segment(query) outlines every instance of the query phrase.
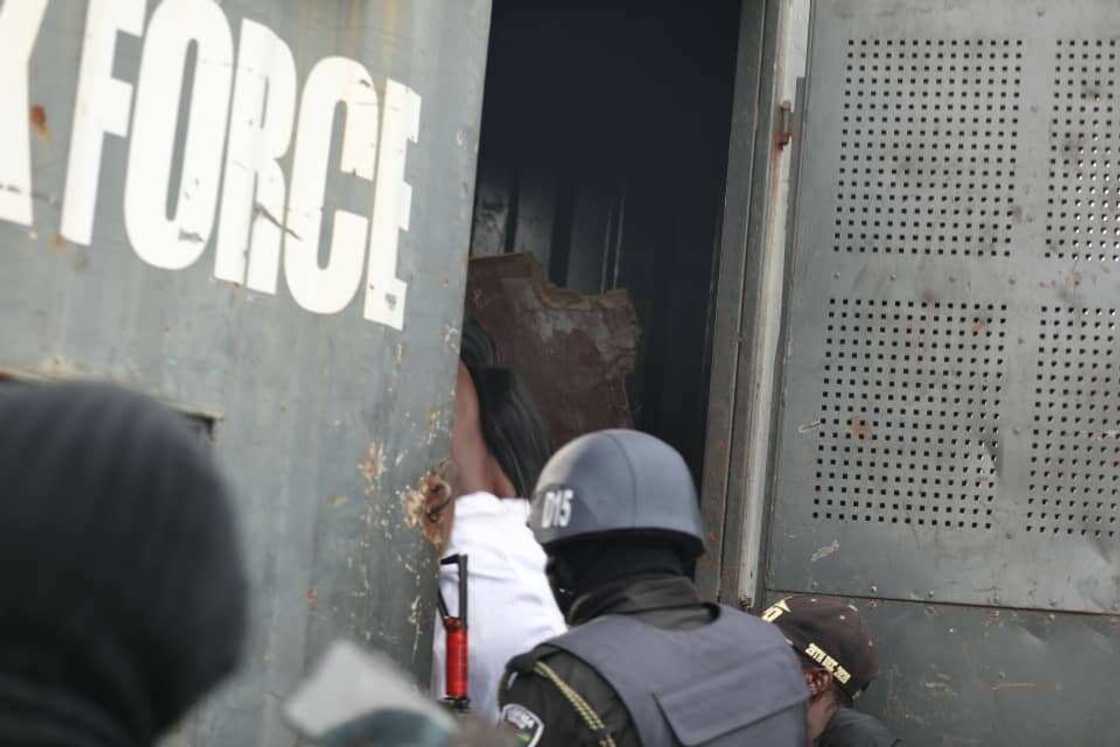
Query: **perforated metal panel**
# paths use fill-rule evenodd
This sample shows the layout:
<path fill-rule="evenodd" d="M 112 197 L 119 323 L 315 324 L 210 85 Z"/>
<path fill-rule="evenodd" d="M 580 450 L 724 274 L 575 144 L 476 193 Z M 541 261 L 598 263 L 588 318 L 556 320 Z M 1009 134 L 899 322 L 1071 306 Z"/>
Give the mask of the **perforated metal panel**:
<path fill-rule="evenodd" d="M 1055 40 L 1050 151 L 1049 193 L 1046 220 L 1046 258 L 1120 262 L 1120 195 L 1117 190 L 1120 173 L 1120 133 L 1116 114 L 1117 74 L 1117 39 L 1080 39 Z"/>
<path fill-rule="evenodd" d="M 817 430 L 817 465 L 813 520 L 901 524 L 976 531 L 990 531 L 997 474 L 995 458 L 1004 372 L 1006 305 L 829 298 L 820 426 Z"/>
<path fill-rule="evenodd" d="M 1117 368 L 1117 349 L 1119 345 L 1116 308 L 1057 306 L 1041 306 L 1030 446 L 1029 495 L 1025 531 L 1038 535 L 1041 542 L 1051 535 L 1061 535 L 1116 539 L 1120 514 L 1120 379 Z"/>
<path fill-rule="evenodd" d="M 1011 190 L 1015 175 L 1017 143 L 1005 135 L 1019 127 L 1019 102 L 1023 52 L 1021 40 L 898 38 L 849 38 L 847 42 L 838 179 L 836 251 L 943 256 L 1007 257 L 1011 255 Z"/>
<path fill-rule="evenodd" d="M 1011 0 L 823 0 L 815 4 L 786 318 L 781 410 L 768 588 L 915 600 L 1099 612 L 1120 609 L 1120 299 L 1120 133 L 1116 97 L 1120 90 L 1120 3 L 1103 0 L 1028 5 Z"/>

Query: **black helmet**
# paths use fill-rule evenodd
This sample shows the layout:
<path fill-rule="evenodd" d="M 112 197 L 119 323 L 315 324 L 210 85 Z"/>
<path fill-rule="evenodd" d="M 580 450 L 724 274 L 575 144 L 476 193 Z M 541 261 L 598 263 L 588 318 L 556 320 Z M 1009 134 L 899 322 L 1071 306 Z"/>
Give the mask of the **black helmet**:
<path fill-rule="evenodd" d="M 675 449 L 651 435 L 629 430 L 605 430 L 577 438 L 558 451 L 546 464 L 537 483 L 530 525 L 538 541 L 551 553 L 557 546 L 573 540 L 623 535 L 661 535 L 676 542 L 695 558 L 704 552 L 702 524 L 695 487 L 683 458 Z"/>

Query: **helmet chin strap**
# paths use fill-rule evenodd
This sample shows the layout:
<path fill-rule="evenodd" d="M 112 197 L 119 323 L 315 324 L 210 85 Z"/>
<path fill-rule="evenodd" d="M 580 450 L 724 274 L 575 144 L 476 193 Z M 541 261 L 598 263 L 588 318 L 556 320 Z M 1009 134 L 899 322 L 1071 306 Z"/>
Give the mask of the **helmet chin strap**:
<path fill-rule="evenodd" d="M 571 609 L 577 598 L 575 578 L 571 566 L 561 558 L 554 556 L 549 559 L 546 570 L 547 578 L 558 607 L 562 615 L 567 618 Z"/>
<path fill-rule="evenodd" d="M 616 536 L 609 541 L 589 539 L 566 544 L 550 554 L 546 572 L 559 609 L 567 618 L 574 604 L 588 593 L 624 579 L 653 575 L 686 576 L 680 549 L 660 538 Z"/>

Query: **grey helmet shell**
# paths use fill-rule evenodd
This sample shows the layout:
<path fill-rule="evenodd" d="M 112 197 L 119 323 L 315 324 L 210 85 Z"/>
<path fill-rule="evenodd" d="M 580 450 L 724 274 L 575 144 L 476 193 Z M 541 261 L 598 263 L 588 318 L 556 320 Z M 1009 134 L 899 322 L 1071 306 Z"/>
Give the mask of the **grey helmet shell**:
<path fill-rule="evenodd" d="M 704 552 L 703 528 L 695 486 L 688 468 L 680 454 L 671 446 L 651 435 L 631 430 L 616 429 L 596 432 L 579 437 L 564 446 L 548 462 L 539 477 L 529 524 L 538 541 L 548 550 L 568 541 L 631 534 L 663 536 L 677 543 L 695 557 Z"/>

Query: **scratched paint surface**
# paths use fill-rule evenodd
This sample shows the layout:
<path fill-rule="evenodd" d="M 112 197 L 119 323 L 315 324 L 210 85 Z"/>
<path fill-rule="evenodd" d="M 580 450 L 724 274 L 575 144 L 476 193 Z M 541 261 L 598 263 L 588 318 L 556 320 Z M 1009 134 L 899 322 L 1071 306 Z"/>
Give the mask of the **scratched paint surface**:
<path fill-rule="evenodd" d="M 98 1 L 31 0 L 0 5 L 0 128 L 8 151 L 0 178 L 0 370 L 50 378 L 89 377 L 116 381 L 215 417 L 213 447 L 234 484 L 253 588 L 252 633 L 243 673 L 170 738 L 169 744 L 193 747 L 296 744 L 280 716 L 280 702 L 331 639 L 341 636 L 387 651 L 426 682 L 434 585 L 430 549 L 403 514 L 404 495 L 446 453 L 457 336 L 461 313 L 490 2 L 354 0 Z"/>
<path fill-rule="evenodd" d="M 1120 612 L 1120 470 L 1116 387 L 1120 242 L 1115 184 L 1115 63 L 1120 6 L 1108 0 L 1080 0 L 1021 13 L 1015 2 L 910 0 L 825 1 L 815 4 L 791 258 L 789 264 L 785 338 L 768 573 L 770 587 L 942 602 L 1109 614 Z M 813 555 L 836 540 L 841 549 L 825 558 Z"/>
<path fill-rule="evenodd" d="M 1114 665 L 1120 655 L 1120 617 L 1095 616 L 861 599 L 853 599 L 876 637 L 883 672 L 860 700 L 859 707 L 882 718 L 905 744 L 938 747 L 981 747 L 1008 745 L 1115 745 L 1114 697 L 1110 685 L 1115 680 Z"/>
<path fill-rule="evenodd" d="M 773 434 L 776 454 L 766 583 L 769 590 L 857 596 L 879 638 L 884 672 L 862 705 L 883 717 L 909 745 L 1120 745 L 1111 685 L 1120 661 L 1116 616 L 1120 611 L 1120 463 L 1116 444 L 1117 260 L 1115 172 L 1115 63 L 1120 6 L 1108 0 L 1082 0 L 1033 6 L 993 0 L 820 0 L 814 3 L 796 200 L 788 270 L 779 422 Z"/>

